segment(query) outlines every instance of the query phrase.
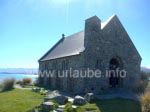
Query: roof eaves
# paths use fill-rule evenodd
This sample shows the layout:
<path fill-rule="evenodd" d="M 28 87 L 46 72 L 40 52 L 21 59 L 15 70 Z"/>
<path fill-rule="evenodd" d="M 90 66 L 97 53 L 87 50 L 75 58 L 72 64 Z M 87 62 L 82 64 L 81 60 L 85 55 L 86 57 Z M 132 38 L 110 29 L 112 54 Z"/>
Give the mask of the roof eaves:
<path fill-rule="evenodd" d="M 49 59 L 41 60 L 41 62 L 46 61 L 48 61 L 58 59 L 68 57 L 79 55 L 82 53 L 80 52 L 75 54 L 74 54 L 66 56 L 65 56 L 54 58 Z"/>

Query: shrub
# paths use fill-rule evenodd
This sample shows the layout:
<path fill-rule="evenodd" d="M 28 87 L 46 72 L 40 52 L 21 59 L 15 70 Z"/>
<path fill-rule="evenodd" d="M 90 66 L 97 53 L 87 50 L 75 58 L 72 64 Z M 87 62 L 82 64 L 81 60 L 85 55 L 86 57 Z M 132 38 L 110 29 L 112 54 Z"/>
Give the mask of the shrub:
<path fill-rule="evenodd" d="M 33 83 L 33 85 L 38 86 L 39 84 L 39 79 L 37 78 Z"/>
<path fill-rule="evenodd" d="M 150 80 L 147 85 L 146 91 L 149 91 L 150 93 Z"/>
<path fill-rule="evenodd" d="M 143 71 L 140 72 L 141 80 L 148 80 L 149 76 L 149 74 Z"/>
<path fill-rule="evenodd" d="M 2 83 L 2 91 L 7 91 L 13 89 L 14 83 L 15 83 L 15 79 L 11 78 L 13 79 L 4 79 Z"/>
<path fill-rule="evenodd" d="M 25 85 L 30 85 L 32 82 L 33 81 L 29 78 L 23 78 L 22 80 L 22 84 Z"/>
<path fill-rule="evenodd" d="M 49 101 L 54 103 L 55 108 L 56 110 L 59 106 L 59 103 L 53 100 L 49 100 Z"/>
<path fill-rule="evenodd" d="M 57 102 L 54 102 L 54 105 L 56 109 L 60 106 L 59 105 Z"/>
<path fill-rule="evenodd" d="M 22 85 L 23 82 L 20 80 L 19 80 L 15 82 L 17 83 L 15 84 L 19 84 Z"/>
<path fill-rule="evenodd" d="M 149 91 L 145 93 L 141 96 L 141 102 L 142 112 L 150 112 L 150 92 Z"/>
<path fill-rule="evenodd" d="M 0 88 L 2 88 L 2 85 L 0 83 Z"/>
<path fill-rule="evenodd" d="M 146 80 L 141 80 L 133 89 L 134 92 L 139 93 L 144 93 L 147 87 L 148 83 L 148 81 Z"/>
<path fill-rule="evenodd" d="M 46 93 L 45 91 L 41 91 L 40 94 L 40 95 L 44 95 L 45 97 Z"/>
<path fill-rule="evenodd" d="M 134 92 L 139 93 L 144 93 L 146 91 L 148 84 L 148 80 L 149 74 L 143 71 L 141 71 L 140 74 L 140 81 L 133 89 Z"/>
<path fill-rule="evenodd" d="M 142 112 L 150 112 L 150 81 L 147 85 L 147 87 L 145 93 L 141 95 L 141 102 Z"/>
<path fill-rule="evenodd" d="M 71 103 L 69 103 L 67 104 L 66 105 L 64 109 L 63 112 L 73 112 L 72 104 Z"/>

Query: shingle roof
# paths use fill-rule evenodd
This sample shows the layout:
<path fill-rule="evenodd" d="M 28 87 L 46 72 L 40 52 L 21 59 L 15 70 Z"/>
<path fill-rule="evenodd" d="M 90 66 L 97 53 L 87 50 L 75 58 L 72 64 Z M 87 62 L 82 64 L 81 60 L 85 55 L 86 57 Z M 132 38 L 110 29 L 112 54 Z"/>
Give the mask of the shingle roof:
<path fill-rule="evenodd" d="M 84 47 L 84 31 L 80 31 L 82 32 L 79 32 L 75 34 L 69 36 L 65 38 L 63 38 L 56 43 L 56 45 L 51 48 L 39 61 L 43 61 L 48 60 L 59 58 L 69 56 L 80 54 L 80 52 L 83 52 L 85 48 Z"/>
<path fill-rule="evenodd" d="M 84 29 L 83 31 L 76 33 L 67 37 L 60 39 L 46 54 L 38 61 L 44 61 L 54 59 L 68 56 L 77 55 L 84 51 L 85 47 L 84 46 Z M 115 15 L 111 16 L 106 22 L 101 23 L 101 29 L 103 29 L 110 21 Z"/>

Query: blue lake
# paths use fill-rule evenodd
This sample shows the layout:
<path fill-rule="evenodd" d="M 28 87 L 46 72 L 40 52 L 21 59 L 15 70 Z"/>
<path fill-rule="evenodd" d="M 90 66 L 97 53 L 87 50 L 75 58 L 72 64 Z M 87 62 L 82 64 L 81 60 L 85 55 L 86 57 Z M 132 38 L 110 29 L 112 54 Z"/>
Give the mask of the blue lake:
<path fill-rule="evenodd" d="M 38 79 L 38 75 L 34 75 L 22 74 L 0 74 L 0 81 L 1 81 L 6 78 L 15 78 L 16 80 L 20 80 L 25 77 L 31 78 L 33 82 L 37 77 Z"/>

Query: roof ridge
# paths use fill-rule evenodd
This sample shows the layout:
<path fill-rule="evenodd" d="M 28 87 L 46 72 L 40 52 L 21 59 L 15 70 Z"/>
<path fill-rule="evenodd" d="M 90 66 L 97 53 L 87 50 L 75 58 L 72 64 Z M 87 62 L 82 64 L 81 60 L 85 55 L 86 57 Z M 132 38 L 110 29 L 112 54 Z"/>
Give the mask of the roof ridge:
<path fill-rule="evenodd" d="M 85 30 L 80 30 L 82 31 L 79 31 L 66 37 L 64 38 L 67 38 L 72 37 L 72 36 L 82 32 Z"/>
<path fill-rule="evenodd" d="M 114 18 L 118 16 L 115 14 L 114 14 L 105 21 L 101 23 L 101 29 L 106 28 L 104 27 L 108 25 L 107 24 Z"/>

